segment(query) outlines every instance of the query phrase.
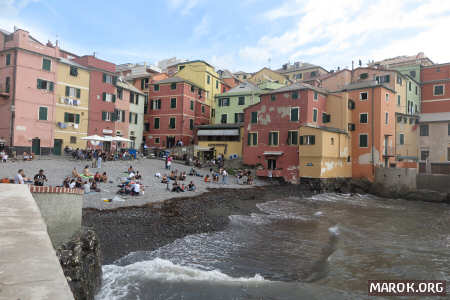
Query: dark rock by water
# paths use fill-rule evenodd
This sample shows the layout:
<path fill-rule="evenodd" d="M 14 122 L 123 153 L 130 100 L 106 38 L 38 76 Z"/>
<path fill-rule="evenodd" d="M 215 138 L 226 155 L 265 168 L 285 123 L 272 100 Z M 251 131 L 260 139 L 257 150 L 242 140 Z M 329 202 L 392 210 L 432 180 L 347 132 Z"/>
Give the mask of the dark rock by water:
<path fill-rule="evenodd" d="M 101 286 L 102 278 L 102 259 L 99 242 L 96 234 L 92 229 L 84 228 L 72 238 L 72 239 L 64 244 L 56 251 L 65 276 L 74 295 L 75 300 L 93 300 L 96 293 Z"/>

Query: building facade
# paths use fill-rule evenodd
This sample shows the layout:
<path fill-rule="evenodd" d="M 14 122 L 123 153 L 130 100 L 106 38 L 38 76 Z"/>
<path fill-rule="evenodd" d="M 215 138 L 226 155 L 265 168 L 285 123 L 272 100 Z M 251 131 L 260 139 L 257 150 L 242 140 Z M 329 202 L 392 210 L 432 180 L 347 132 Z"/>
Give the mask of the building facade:
<path fill-rule="evenodd" d="M 252 74 L 250 78 L 246 79 L 250 82 L 256 85 L 263 84 L 261 83 L 268 82 L 272 82 L 279 83 L 285 85 L 289 84 L 291 81 L 285 76 L 266 67 Z"/>
<path fill-rule="evenodd" d="M 396 113 L 396 129 L 395 127 L 396 135 L 396 143 L 395 147 L 396 159 L 396 167 L 402 167 L 417 168 L 418 156 L 418 127 L 419 119 L 418 115 L 405 114 L 401 113 Z"/>
<path fill-rule="evenodd" d="M 307 81 L 318 78 L 328 73 L 328 71 L 321 67 L 309 63 L 303 62 L 295 62 L 292 64 L 288 63 L 284 64 L 281 68 L 275 71 L 281 74 L 285 77 L 292 82 L 301 81 Z"/>
<path fill-rule="evenodd" d="M 445 64 L 442 64 L 423 67 L 421 72 L 422 84 L 422 113 L 429 113 L 450 112 L 450 63 Z"/>
<path fill-rule="evenodd" d="M 218 124 L 216 125 L 202 125 L 196 126 L 196 139 L 197 151 L 196 156 L 202 160 L 207 161 L 220 156 L 227 160 L 242 159 L 242 143 L 244 130 L 242 129 L 243 124 Z"/>
<path fill-rule="evenodd" d="M 57 83 L 55 91 L 56 98 L 55 115 L 54 144 L 53 153 L 56 155 L 61 155 L 65 146 L 74 149 L 78 148 L 82 149 L 86 148 L 86 141 L 80 138 L 86 137 L 88 133 L 89 103 L 89 93 L 90 73 L 87 68 L 72 61 L 64 58 L 59 58 L 57 68 Z"/>
<path fill-rule="evenodd" d="M 243 160 L 244 164 L 257 167 L 257 176 L 270 177 L 279 177 L 290 182 L 297 182 L 299 177 L 299 159 L 298 146 L 299 142 L 298 129 L 303 124 L 324 125 L 322 115 L 326 110 L 326 91 L 306 84 L 296 83 L 286 87 L 262 94 L 260 102 L 244 109 L 244 127 Z"/>
<path fill-rule="evenodd" d="M 194 139 L 194 127 L 198 125 L 210 123 L 210 108 L 207 104 L 206 94 L 204 90 L 197 85 L 180 77 L 173 77 L 150 84 L 148 113 L 146 114 L 144 128 L 146 145 L 150 147 L 159 148 L 170 148 L 176 145 L 177 141 L 182 141 L 184 145 L 192 144 Z"/>

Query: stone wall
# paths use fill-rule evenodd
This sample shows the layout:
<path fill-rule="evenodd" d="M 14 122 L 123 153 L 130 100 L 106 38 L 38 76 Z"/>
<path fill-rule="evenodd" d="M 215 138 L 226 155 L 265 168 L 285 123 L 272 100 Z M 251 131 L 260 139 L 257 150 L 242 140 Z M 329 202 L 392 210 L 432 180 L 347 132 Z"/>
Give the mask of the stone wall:
<path fill-rule="evenodd" d="M 40 210 L 42 216 L 47 226 L 47 230 L 55 249 L 59 247 L 63 243 L 69 240 L 77 232 L 81 230 L 83 197 L 83 190 L 79 189 L 70 189 L 66 188 L 43 186 L 45 187 L 30 186 L 30 190 Z"/>
<path fill-rule="evenodd" d="M 430 174 L 418 174 L 417 179 L 417 188 L 420 189 L 426 189 L 433 190 L 441 192 L 445 192 L 450 193 L 450 175 Z"/>
<path fill-rule="evenodd" d="M 417 190 L 416 179 L 417 173 L 417 169 L 409 168 L 375 168 L 375 183 L 380 184 L 386 188 L 391 189 L 396 191 L 407 190 Z"/>

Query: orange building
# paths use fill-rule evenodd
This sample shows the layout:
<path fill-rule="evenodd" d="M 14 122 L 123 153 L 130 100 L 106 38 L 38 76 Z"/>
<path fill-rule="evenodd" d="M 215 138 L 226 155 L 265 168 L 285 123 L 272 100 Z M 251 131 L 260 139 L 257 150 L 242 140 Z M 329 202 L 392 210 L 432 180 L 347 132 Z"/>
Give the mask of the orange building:
<path fill-rule="evenodd" d="M 445 64 L 439 64 L 422 67 L 421 73 L 422 87 L 422 113 L 431 113 L 450 112 L 450 62 Z"/>

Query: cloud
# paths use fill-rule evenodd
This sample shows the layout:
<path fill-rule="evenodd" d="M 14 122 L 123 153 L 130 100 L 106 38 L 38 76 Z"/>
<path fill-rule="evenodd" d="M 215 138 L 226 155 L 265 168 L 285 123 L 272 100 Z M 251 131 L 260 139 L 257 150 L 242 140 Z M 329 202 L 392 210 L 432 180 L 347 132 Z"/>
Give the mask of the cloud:
<path fill-rule="evenodd" d="M 193 37 L 195 38 L 199 38 L 205 36 L 209 34 L 211 25 L 210 23 L 210 19 L 207 15 L 203 16 L 200 22 L 194 28 L 193 33 Z"/>
<path fill-rule="evenodd" d="M 40 0 L 3 0 L 1 1 L 0 2 L 0 17 L 13 17 L 18 15 L 22 9 L 26 8 L 30 3 L 34 2 L 38 2 Z"/>
<path fill-rule="evenodd" d="M 168 5 L 171 10 L 179 10 L 182 16 L 183 15 L 188 15 L 195 7 L 199 5 L 202 0 L 167 0 Z"/>
<path fill-rule="evenodd" d="M 269 58 L 276 60 L 293 60 L 312 59 L 316 63 L 327 66 L 331 66 L 339 62 L 349 62 L 353 59 L 371 57 L 375 59 L 395 56 L 405 54 L 414 54 L 424 49 L 426 55 L 432 57 L 434 55 L 445 60 L 445 49 L 450 49 L 450 40 L 443 38 L 447 35 L 446 28 L 450 28 L 450 1 L 430 0 L 423 1 L 415 0 L 405 0 L 401 1 L 383 0 L 375 2 L 367 0 L 351 0 L 345 1 L 323 0 L 287 0 L 276 7 L 263 13 L 263 17 L 275 22 L 285 22 L 289 24 L 289 28 L 281 33 L 263 36 L 253 45 L 244 45 L 239 52 L 241 57 L 260 64 Z"/>

